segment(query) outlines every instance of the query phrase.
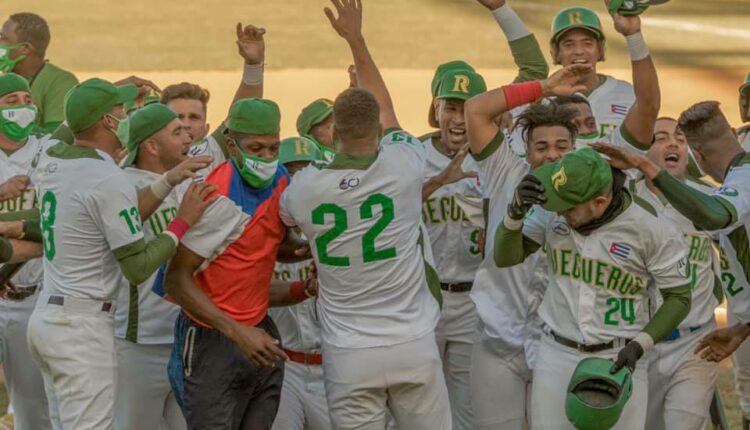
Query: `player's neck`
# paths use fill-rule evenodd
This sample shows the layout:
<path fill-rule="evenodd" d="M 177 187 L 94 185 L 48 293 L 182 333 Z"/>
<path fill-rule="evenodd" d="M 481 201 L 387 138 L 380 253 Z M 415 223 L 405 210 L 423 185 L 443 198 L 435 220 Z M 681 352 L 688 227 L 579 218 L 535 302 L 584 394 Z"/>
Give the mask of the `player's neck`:
<path fill-rule="evenodd" d="M 151 172 L 157 174 L 164 174 L 167 170 L 159 160 L 149 159 L 148 158 L 142 159 L 139 158 L 134 165 L 138 169 Z"/>
<path fill-rule="evenodd" d="M 104 152 L 113 157 L 115 153 L 118 149 L 122 147 L 118 142 L 111 142 L 112 139 L 82 138 L 84 139 L 75 138 L 73 145 L 76 146 L 85 147 L 99 150 Z"/>
<path fill-rule="evenodd" d="M 13 72 L 26 78 L 30 79 L 37 75 L 45 63 L 44 58 L 34 57 L 28 57 L 21 61 L 14 67 Z"/>
<path fill-rule="evenodd" d="M 338 152 L 349 157 L 363 157 L 372 156 L 377 153 L 378 147 L 377 141 L 373 142 L 369 139 L 367 140 L 356 140 L 344 142 L 343 140 L 340 144 Z"/>
<path fill-rule="evenodd" d="M 596 70 L 592 70 L 590 73 L 582 77 L 581 81 L 586 87 L 586 94 L 588 95 L 601 85 L 602 81 L 601 77 L 596 72 Z"/>
<path fill-rule="evenodd" d="M 14 142 L 9 139 L 4 135 L 0 133 L 0 149 L 7 154 L 17 150 L 23 147 L 26 143 L 29 140 L 27 139 L 22 142 Z"/>

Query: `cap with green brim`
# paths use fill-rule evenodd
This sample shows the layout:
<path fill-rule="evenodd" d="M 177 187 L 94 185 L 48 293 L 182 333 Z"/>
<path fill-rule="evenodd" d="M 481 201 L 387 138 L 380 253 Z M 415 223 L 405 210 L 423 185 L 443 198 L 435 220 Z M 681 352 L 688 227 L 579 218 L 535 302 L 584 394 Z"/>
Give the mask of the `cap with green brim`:
<path fill-rule="evenodd" d="M 472 66 L 465 62 L 460 60 L 454 60 L 440 65 L 437 67 L 431 82 L 431 94 L 434 99 L 437 95 L 441 82 L 445 74 L 449 71 L 463 70 L 466 71 L 475 72 L 475 70 Z M 437 129 L 439 126 L 435 118 L 435 114 L 434 105 L 431 100 L 428 112 L 428 124 Z"/>
<path fill-rule="evenodd" d="M 551 40 L 552 44 L 558 43 L 562 35 L 571 30 L 576 29 L 585 29 L 595 34 L 598 40 L 604 40 L 604 34 L 601 23 L 598 16 L 593 10 L 584 7 L 577 6 L 564 9 L 559 12 L 553 21 L 551 31 L 552 35 Z"/>
<path fill-rule="evenodd" d="M 333 101 L 323 98 L 314 101 L 304 108 L 298 117 L 296 124 L 297 131 L 302 135 L 308 134 L 312 128 L 327 119 L 333 112 Z"/>
<path fill-rule="evenodd" d="M 126 146 L 128 154 L 122 166 L 130 166 L 135 162 L 140 144 L 147 139 L 163 129 L 174 120 L 178 118 L 177 114 L 169 107 L 160 103 L 154 103 L 135 111 L 128 119 L 129 127 L 129 138 Z"/>
<path fill-rule="evenodd" d="M 17 74 L 13 73 L 6 73 L 1 75 L 0 76 L 0 97 L 14 92 L 21 91 L 30 92 L 30 87 L 28 81 L 23 77 Z"/>
<path fill-rule="evenodd" d="M 129 115 L 141 107 L 142 107 L 155 103 L 159 102 L 161 96 L 154 94 L 147 95 L 144 100 L 142 106 L 136 106 L 135 100 L 126 102 L 124 106 L 125 112 Z"/>
<path fill-rule="evenodd" d="M 116 86 L 109 82 L 98 78 L 92 78 L 73 87 L 66 95 L 64 107 L 65 120 L 73 133 L 79 133 L 89 128 L 111 111 L 116 106 L 134 100 L 138 93 L 138 89 L 135 85 L 129 84 L 121 86 Z"/>
<path fill-rule="evenodd" d="M 742 95 L 746 95 L 750 94 L 750 73 L 748 73 L 743 84 L 739 87 L 739 91 Z"/>
<path fill-rule="evenodd" d="M 284 164 L 293 162 L 304 161 L 310 162 L 323 160 L 323 156 L 316 143 L 305 137 L 292 137 L 281 140 L 280 144 L 279 151 L 279 163 Z"/>
<path fill-rule="evenodd" d="M 591 148 L 582 148 L 566 154 L 557 162 L 544 165 L 535 169 L 532 174 L 541 181 L 545 189 L 546 202 L 543 206 L 546 210 L 559 213 L 567 211 L 600 195 L 604 194 L 612 185 L 613 179 L 611 169 L 607 161 Z"/>
<path fill-rule="evenodd" d="M 239 100 L 233 104 L 230 110 L 226 125 L 228 130 L 239 133 L 261 135 L 278 134 L 280 130 L 280 111 L 278 105 L 274 102 L 270 100 L 255 98 Z"/>
<path fill-rule="evenodd" d="M 487 90 L 485 82 L 481 75 L 469 70 L 452 70 L 445 73 L 440 82 L 435 99 L 455 99 L 466 100 Z"/>

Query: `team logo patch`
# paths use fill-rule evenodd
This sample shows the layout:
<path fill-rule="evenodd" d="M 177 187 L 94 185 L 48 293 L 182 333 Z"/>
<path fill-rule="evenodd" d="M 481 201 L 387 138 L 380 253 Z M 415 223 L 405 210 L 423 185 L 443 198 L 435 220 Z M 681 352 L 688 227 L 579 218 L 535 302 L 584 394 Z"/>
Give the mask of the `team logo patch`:
<path fill-rule="evenodd" d="M 688 266 L 687 257 L 682 257 L 677 263 L 677 269 L 679 274 L 684 277 L 688 277 Z"/>
<path fill-rule="evenodd" d="M 627 115 L 629 108 L 626 106 L 616 104 L 612 104 L 611 107 L 611 112 L 619 115 L 623 115 L 623 116 Z"/>
<path fill-rule="evenodd" d="M 631 251 L 631 249 L 629 246 L 622 243 L 613 242 L 610 247 L 609 252 L 615 256 L 625 260 L 628 259 Z"/>
<path fill-rule="evenodd" d="M 722 187 L 718 189 L 717 194 L 722 195 L 729 197 L 735 197 L 739 194 L 737 190 L 733 188 L 729 187 Z"/>
<path fill-rule="evenodd" d="M 558 222 L 554 224 L 552 229 L 554 233 L 555 233 L 562 236 L 568 236 L 571 232 L 570 228 L 566 223 L 562 222 Z"/>
<path fill-rule="evenodd" d="M 558 191 L 560 187 L 566 184 L 568 179 L 565 170 L 563 166 L 559 171 L 552 175 L 551 180 L 552 178 L 552 184 L 555 190 Z"/>
<path fill-rule="evenodd" d="M 345 178 L 340 181 L 339 188 L 342 190 L 346 190 L 357 187 L 360 183 L 360 179 L 358 178 Z"/>

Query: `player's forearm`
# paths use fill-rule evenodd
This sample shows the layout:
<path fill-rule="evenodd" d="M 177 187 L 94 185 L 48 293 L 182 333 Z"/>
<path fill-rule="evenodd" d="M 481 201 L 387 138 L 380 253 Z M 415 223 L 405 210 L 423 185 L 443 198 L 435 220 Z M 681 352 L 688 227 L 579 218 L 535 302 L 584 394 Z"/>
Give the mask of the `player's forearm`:
<path fill-rule="evenodd" d="M 735 221 L 735 216 L 727 203 L 719 197 L 703 193 L 689 186 L 670 175 L 666 170 L 662 170 L 653 178 L 652 182 L 675 209 L 701 229 L 708 231 L 720 230 Z"/>
<path fill-rule="evenodd" d="M 233 104 L 239 100 L 247 98 L 263 98 L 263 91 L 264 65 L 262 62 L 258 64 L 244 64 L 242 80 L 241 80 L 230 105 L 230 109 Z"/>
<path fill-rule="evenodd" d="M 422 202 L 426 201 L 433 193 L 443 186 L 441 179 L 437 176 L 427 180 L 427 181 L 423 183 L 422 192 Z"/>
<path fill-rule="evenodd" d="M 309 243 L 303 239 L 292 228 L 288 228 L 286 234 L 277 251 L 277 261 L 283 263 L 294 263 L 312 258 L 309 254 Z"/>
<path fill-rule="evenodd" d="M 177 242 L 173 235 L 165 232 L 160 234 L 154 239 L 148 242 L 141 240 L 134 243 L 118 249 L 114 251 L 116 257 L 123 275 L 131 284 L 138 285 L 144 282 L 175 254 Z"/>
<path fill-rule="evenodd" d="M 138 198 L 138 208 L 142 220 L 147 220 L 159 207 L 163 201 L 169 194 L 174 186 L 169 184 L 166 178 L 166 174 L 162 176 L 148 186 L 138 190 L 137 194 Z"/>
<path fill-rule="evenodd" d="M 509 43 L 514 60 L 519 72 L 513 82 L 516 83 L 546 79 L 549 72 L 549 67 L 538 43 L 534 35 L 531 34 L 518 40 L 512 41 Z"/>
<path fill-rule="evenodd" d="M 214 304 L 204 291 L 196 285 L 191 268 L 179 266 L 176 268 L 173 262 L 167 270 L 165 281 L 165 289 L 169 296 L 189 314 L 203 322 L 208 324 L 232 339 L 233 332 L 237 322 L 233 320 Z"/>
<path fill-rule="evenodd" d="M 33 208 L 33 209 L 11 212 L 0 213 L 0 222 L 11 221 L 36 220 L 40 220 L 40 213 L 38 208 Z"/>
<path fill-rule="evenodd" d="M 7 238 L 0 236 L 0 263 L 11 263 L 22 262 L 37 258 L 42 256 L 43 250 L 42 245 L 38 243 L 22 240 L 7 239 Z"/>
<path fill-rule="evenodd" d="M 663 339 L 675 329 L 676 329 L 688 314 L 691 307 L 691 300 L 692 292 L 689 285 L 684 286 L 660 290 L 661 295 L 664 300 L 662 305 L 658 308 L 653 316 L 642 331 L 650 336 L 654 343 L 658 342 Z"/>
<path fill-rule="evenodd" d="M 537 251 L 540 246 L 523 235 L 521 230 L 522 222 L 514 222 L 506 217 L 500 225 L 495 234 L 495 245 L 493 253 L 494 260 L 497 267 L 509 267 L 523 263 L 527 257 Z M 511 225 L 506 227 L 506 221 Z"/>
<path fill-rule="evenodd" d="M 393 103 L 383 78 L 371 55 L 363 37 L 361 36 L 347 40 L 351 50 L 357 75 L 358 86 L 372 93 L 380 107 L 380 121 L 383 129 L 401 128 L 396 118 Z"/>
<path fill-rule="evenodd" d="M 306 289 L 306 286 L 304 282 L 287 282 L 274 280 L 271 283 L 269 290 L 269 307 L 282 307 L 295 305 L 312 297 L 309 293 L 305 293 Z"/>
<path fill-rule="evenodd" d="M 630 109 L 624 121 L 623 125 L 631 136 L 642 146 L 647 150 L 652 141 L 654 130 L 654 125 L 660 109 L 660 88 L 656 69 L 652 57 L 645 52 L 641 52 L 646 46 L 640 33 L 626 37 L 629 41 L 635 38 L 636 42 L 629 43 L 639 46 L 631 49 L 631 57 L 633 57 L 632 66 L 633 83 L 635 95 L 635 103 Z M 640 58 L 645 54 L 645 58 Z"/>

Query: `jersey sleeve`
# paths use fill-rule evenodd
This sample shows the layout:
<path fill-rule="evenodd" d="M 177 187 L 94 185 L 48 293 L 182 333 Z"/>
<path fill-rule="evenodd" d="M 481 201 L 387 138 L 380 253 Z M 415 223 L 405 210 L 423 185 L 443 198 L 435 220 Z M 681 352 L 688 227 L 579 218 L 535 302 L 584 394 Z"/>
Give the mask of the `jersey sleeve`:
<path fill-rule="evenodd" d="M 722 186 L 714 191 L 713 195 L 719 197 L 724 205 L 732 214 L 732 222 L 723 230 L 729 232 L 743 225 L 750 217 L 750 164 L 734 168 L 730 172 Z"/>
<path fill-rule="evenodd" d="M 513 177 L 516 170 L 521 168 L 525 165 L 525 161 L 518 156 L 512 149 L 508 143 L 504 134 L 500 130 L 495 138 L 483 149 L 481 153 L 473 155 L 474 158 L 479 166 L 483 192 L 485 197 L 491 198 L 500 193 L 508 178 Z"/>
<path fill-rule="evenodd" d="M 522 232 L 524 236 L 538 244 L 543 245 L 545 241 L 545 237 L 547 226 L 554 214 L 545 210 L 535 206 L 529 212 L 524 220 Z"/>
<path fill-rule="evenodd" d="M 86 205 L 91 216 L 101 231 L 111 250 L 115 250 L 124 246 L 143 239 L 142 222 L 138 207 L 137 191 L 130 181 L 125 173 L 119 173 L 103 180 L 94 186 L 86 197 Z"/>
<path fill-rule="evenodd" d="M 427 153 L 425 145 L 416 137 L 405 131 L 397 129 L 387 130 L 379 143 L 384 146 L 388 144 L 401 149 L 408 154 L 410 161 L 412 161 L 416 169 L 423 173 L 425 168 Z"/>
<path fill-rule="evenodd" d="M 689 284 L 688 261 L 688 245 L 682 233 L 666 218 L 660 216 L 655 224 L 656 228 L 644 232 L 647 236 L 650 243 L 647 249 L 649 253 L 645 258 L 647 268 L 655 284 L 658 289 L 666 289 L 685 286 Z"/>
<path fill-rule="evenodd" d="M 297 225 L 296 221 L 292 215 L 291 208 L 292 199 L 291 194 L 293 192 L 292 185 L 286 188 L 280 199 L 280 208 L 279 212 L 281 220 L 285 225 L 289 227 L 293 227 Z"/>
<path fill-rule="evenodd" d="M 624 124 L 615 128 L 606 138 L 611 145 L 625 148 L 642 155 L 646 154 L 650 146 L 650 143 L 646 144 L 638 142 L 627 130 Z"/>
<path fill-rule="evenodd" d="M 210 258 L 227 240 L 242 220 L 242 214 L 228 198 L 221 196 L 206 209 L 199 221 L 191 227 L 182 239 L 181 243 L 195 253 L 206 259 Z"/>

